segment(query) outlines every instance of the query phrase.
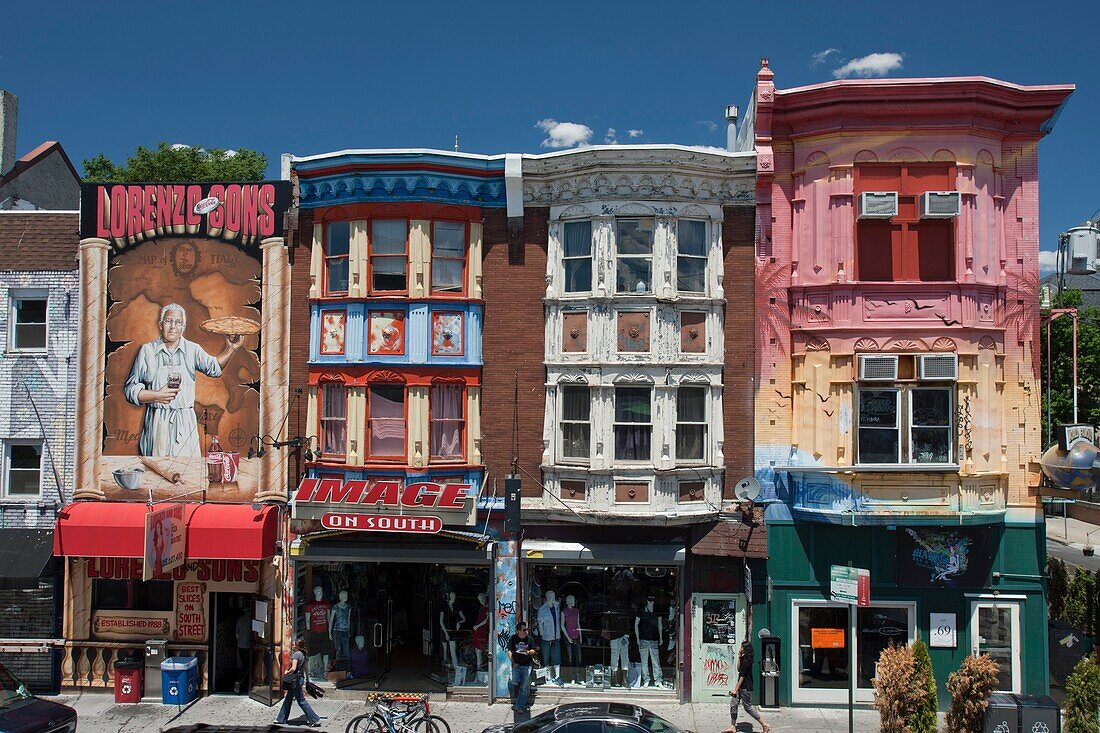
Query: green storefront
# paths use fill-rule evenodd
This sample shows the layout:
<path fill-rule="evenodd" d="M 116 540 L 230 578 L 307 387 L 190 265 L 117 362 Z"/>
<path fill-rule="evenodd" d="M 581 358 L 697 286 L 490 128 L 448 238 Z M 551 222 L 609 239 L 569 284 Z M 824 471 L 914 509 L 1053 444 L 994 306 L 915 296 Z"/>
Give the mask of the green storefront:
<path fill-rule="evenodd" d="M 924 516 L 905 523 L 861 526 L 858 512 L 807 521 L 780 504 L 769 507 L 768 532 L 769 555 L 766 577 L 755 577 L 753 631 L 769 630 L 782 641 L 779 693 L 780 705 L 846 705 L 854 667 L 855 700 L 869 705 L 878 654 L 889 642 L 909 643 L 919 634 L 929 645 L 942 707 L 947 706 L 946 678 L 969 653 L 981 650 L 1000 662 L 1002 689 L 1027 694 L 1049 693 L 1045 588 L 1042 576 L 1046 526 L 1021 510 L 1020 522 L 1007 521 L 1003 512 L 995 522 L 973 523 L 973 516 L 950 525 Z M 871 571 L 870 606 L 857 608 L 830 602 L 830 567 L 848 564 Z"/>

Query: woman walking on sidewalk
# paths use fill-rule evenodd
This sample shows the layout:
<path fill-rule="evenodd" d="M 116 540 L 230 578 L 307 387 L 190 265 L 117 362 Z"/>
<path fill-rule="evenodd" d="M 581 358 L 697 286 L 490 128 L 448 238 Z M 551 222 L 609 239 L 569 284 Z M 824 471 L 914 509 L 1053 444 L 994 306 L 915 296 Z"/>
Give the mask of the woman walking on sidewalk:
<path fill-rule="evenodd" d="M 770 732 L 770 727 L 761 717 L 758 709 L 753 705 L 751 700 L 753 688 L 752 675 L 754 652 L 751 641 L 745 639 L 740 649 L 738 661 L 738 679 L 734 689 L 729 692 L 731 699 L 730 707 L 731 725 L 721 733 L 736 733 L 739 707 L 743 706 L 748 714 L 760 723 L 764 733 Z"/>
<path fill-rule="evenodd" d="M 307 719 L 307 724 L 311 727 L 320 727 L 320 719 L 306 700 L 304 692 L 308 677 L 308 670 L 306 662 L 306 646 L 304 640 L 299 639 L 295 644 L 290 660 L 290 665 L 284 673 L 282 679 L 282 686 L 286 691 L 279 713 L 274 723 L 280 725 L 286 724 L 292 705 L 292 701 L 296 699 Z"/>

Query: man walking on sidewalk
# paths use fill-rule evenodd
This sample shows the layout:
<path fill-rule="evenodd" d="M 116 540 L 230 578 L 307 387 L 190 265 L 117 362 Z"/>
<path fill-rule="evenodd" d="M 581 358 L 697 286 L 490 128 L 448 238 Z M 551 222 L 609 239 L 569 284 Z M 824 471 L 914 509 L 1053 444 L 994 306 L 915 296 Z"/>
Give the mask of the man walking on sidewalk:
<path fill-rule="evenodd" d="M 514 700 L 513 711 L 521 713 L 528 712 L 527 698 L 532 667 L 532 657 L 535 653 L 525 622 L 519 621 L 516 626 L 516 632 L 511 637 L 508 643 L 508 656 L 512 664 L 511 681 L 514 691 Z"/>

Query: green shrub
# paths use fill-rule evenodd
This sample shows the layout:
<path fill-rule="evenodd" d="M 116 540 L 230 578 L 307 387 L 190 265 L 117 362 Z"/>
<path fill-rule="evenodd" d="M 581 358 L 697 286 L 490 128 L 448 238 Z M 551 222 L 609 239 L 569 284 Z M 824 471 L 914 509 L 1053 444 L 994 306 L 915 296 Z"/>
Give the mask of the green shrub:
<path fill-rule="evenodd" d="M 928 648 L 919 635 L 912 647 L 915 664 L 916 673 L 924 688 L 921 703 L 909 721 L 909 727 L 912 733 L 937 733 L 938 727 L 937 713 L 938 709 L 937 688 Z"/>
<path fill-rule="evenodd" d="M 1092 631 L 1095 612 L 1095 606 L 1096 582 L 1093 573 L 1082 567 L 1077 567 L 1068 589 L 1064 619 L 1076 628 L 1086 633 Z"/>
<path fill-rule="evenodd" d="M 1065 688 L 1067 695 L 1065 706 L 1065 733 L 1100 733 L 1100 725 L 1098 725 L 1098 711 L 1100 711 L 1100 667 L 1091 655 L 1080 659 L 1067 679 Z"/>
<path fill-rule="evenodd" d="M 947 688 L 951 696 L 951 704 L 946 717 L 945 733 L 980 733 L 982 729 L 982 718 L 988 706 L 988 699 L 996 686 L 998 674 L 998 666 L 988 655 L 971 655 L 964 659 L 959 669 L 948 676 Z"/>
<path fill-rule="evenodd" d="M 1048 557 L 1047 565 L 1048 583 L 1048 605 L 1049 611 L 1048 616 L 1050 620 L 1060 620 L 1064 617 L 1066 598 L 1069 582 L 1068 574 L 1065 563 L 1057 557 Z"/>
<path fill-rule="evenodd" d="M 918 711 L 923 701 L 924 691 L 914 657 L 913 651 L 910 647 L 891 644 L 880 653 L 873 682 L 875 691 L 874 705 L 880 714 L 880 725 L 882 733 L 913 733 L 908 723 Z"/>

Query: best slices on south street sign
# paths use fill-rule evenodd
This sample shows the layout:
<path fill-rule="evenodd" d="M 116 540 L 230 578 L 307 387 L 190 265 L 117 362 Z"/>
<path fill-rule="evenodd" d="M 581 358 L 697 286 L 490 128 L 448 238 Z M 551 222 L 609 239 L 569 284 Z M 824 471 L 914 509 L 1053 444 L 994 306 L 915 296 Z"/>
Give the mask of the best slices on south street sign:
<path fill-rule="evenodd" d="M 830 599 L 835 602 L 865 607 L 870 605 L 870 572 L 866 569 L 843 566 L 832 565 L 830 573 Z"/>

